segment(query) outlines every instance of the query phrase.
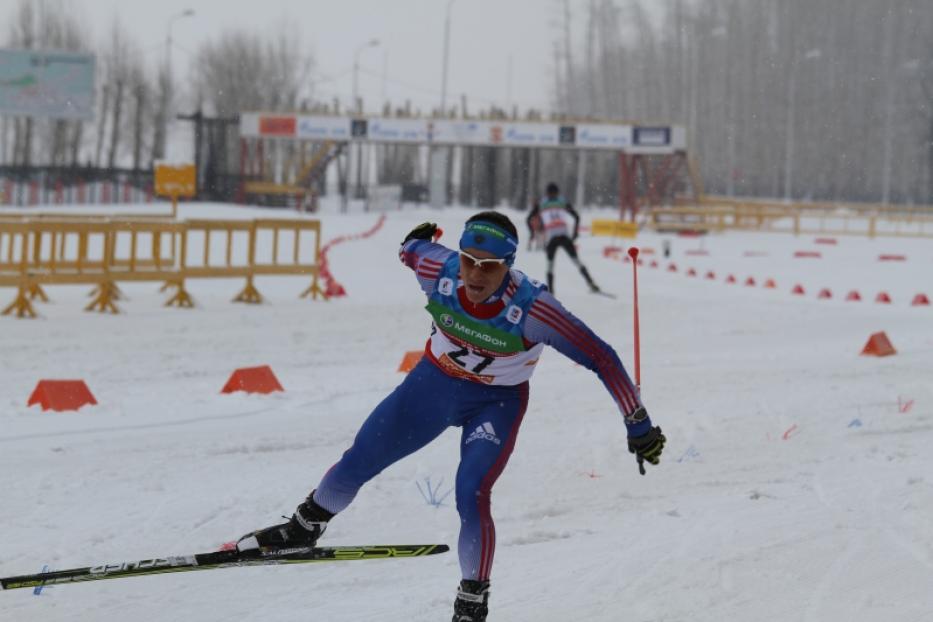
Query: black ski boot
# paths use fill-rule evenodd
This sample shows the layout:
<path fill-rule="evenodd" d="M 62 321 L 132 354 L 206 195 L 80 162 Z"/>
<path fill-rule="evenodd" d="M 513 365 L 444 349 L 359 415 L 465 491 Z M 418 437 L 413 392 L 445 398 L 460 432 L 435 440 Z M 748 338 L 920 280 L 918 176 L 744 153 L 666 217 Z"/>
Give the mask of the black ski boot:
<path fill-rule="evenodd" d="M 454 604 L 454 614 L 451 622 L 485 622 L 488 614 L 489 581 L 477 581 L 463 579 L 459 587 L 457 597 Z"/>
<path fill-rule="evenodd" d="M 313 499 L 313 490 L 306 500 L 299 506 L 288 522 L 252 532 L 241 537 L 237 543 L 237 550 L 241 552 L 252 550 L 256 550 L 297 547 L 314 547 L 326 528 L 327 523 L 334 515 L 317 504 Z"/>

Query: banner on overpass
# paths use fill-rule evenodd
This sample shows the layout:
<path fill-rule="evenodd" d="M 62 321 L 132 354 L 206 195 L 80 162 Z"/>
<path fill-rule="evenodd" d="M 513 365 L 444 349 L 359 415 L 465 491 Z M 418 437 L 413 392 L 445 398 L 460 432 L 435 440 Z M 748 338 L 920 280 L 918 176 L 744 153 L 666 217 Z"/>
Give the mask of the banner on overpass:
<path fill-rule="evenodd" d="M 314 140 L 360 141 L 378 143 L 403 143 L 427 145 L 496 146 L 544 148 L 568 148 L 622 151 L 634 154 L 666 154 L 686 149 L 685 132 L 680 126 L 656 126 L 646 127 L 608 123 L 562 124 L 543 122 L 521 122 L 478 120 L 449 120 L 370 117 L 348 117 L 243 113 L 241 117 L 240 131 L 243 138 L 272 138 Z"/>

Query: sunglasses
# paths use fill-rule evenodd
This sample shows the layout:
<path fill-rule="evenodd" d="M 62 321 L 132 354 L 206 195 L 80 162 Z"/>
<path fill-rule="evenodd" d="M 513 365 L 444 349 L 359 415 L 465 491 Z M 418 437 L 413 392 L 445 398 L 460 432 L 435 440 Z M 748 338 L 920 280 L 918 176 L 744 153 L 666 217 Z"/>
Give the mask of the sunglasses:
<path fill-rule="evenodd" d="M 483 271 L 493 271 L 495 267 L 505 264 L 507 259 L 503 258 L 478 258 L 462 250 L 460 252 L 461 261 L 463 261 L 468 268 L 472 268 L 479 269 Z"/>

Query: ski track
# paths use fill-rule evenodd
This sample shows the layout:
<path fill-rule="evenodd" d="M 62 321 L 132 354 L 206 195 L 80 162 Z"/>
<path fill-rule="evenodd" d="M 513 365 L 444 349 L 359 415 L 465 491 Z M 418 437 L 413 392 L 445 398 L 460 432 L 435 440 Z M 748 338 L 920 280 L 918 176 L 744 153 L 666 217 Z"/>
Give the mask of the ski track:
<path fill-rule="evenodd" d="M 672 238 L 677 274 L 656 254 L 640 269 L 643 397 L 669 440 L 661 464 L 642 477 L 626 447 L 624 425 L 604 389 L 591 373 L 550 351 L 541 360 L 514 454 L 493 492 L 497 537 L 490 620 L 632 622 L 888 620 L 933 621 L 933 479 L 933 384 L 933 314 L 907 305 L 915 292 L 933 293 L 933 249 L 928 241 L 843 238 L 818 261 L 794 260 L 793 251 L 812 247 L 812 238 L 731 232 L 699 240 Z M 199 307 L 190 311 L 161 308 L 164 298 L 151 284 L 127 284 L 120 317 L 82 313 L 86 288 L 51 286 L 37 322 L 0 318 L 0 477 L 0 575 L 209 550 L 289 513 L 347 447 L 367 414 L 402 378 L 395 370 L 405 350 L 422 350 L 430 324 L 414 278 L 395 258 L 398 242 L 414 224 L 437 219 L 451 245 L 470 210 L 413 209 L 391 214 L 379 234 L 333 247 L 328 260 L 350 297 L 325 303 L 296 299 L 307 283 L 299 277 L 256 280 L 268 304 L 250 308 L 228 303 L 241 282 L 193 280 L 190 289 Z M 112 619 L 293 620 L 429 622 L 449 618 L 460 569 L 454 551 L 427 559 L 226 570 L 128 579 L 0 594 L 0 619 L 59 622 Z M 459 433 L 450 429 L 428 447 L 382 472 L 332 524 L 323 541 L 332 544 L 456 542 L 459 523 L 452 496 L 438 509 L 425 504 L 414 482 L 454 485 Z M 632 363 L 631 266 L 602 257 L 602 247 L 626 241 L 581 237 L 580 255 L 600 285 L 620 298 L 592 297 L 564 255 L 556 263 L 557 296 Z M 24 405 L 39 378 L 85 378 L 101 405 L 54 415 Z M 233 368 L 269 363 L 287 391 L 269 396 L 217 395 Z M 324 240 L 370 229 L 377 215 L 337 212 L 325 202 Z M 857 356 L 869 333 L 885 330 L 900 353 L 884 360 Z M 267 217 L 264 210 L 185 204 L 182 215 Z M 538 278 L 544 274 L 543 254 L 521 252 L 517 266 Z M 743 287 L 745 277 L 778 279 L 777 291 Z M 904 264 L 880 264 L 877 255 L 894 249 L 909 256 Z M 896 303 L 878 306 L 869 301 L 884 288 Z M 660 250 L 660 236 L 645 233 L 638 244 Z M 846 304 L 840 297 L 858 288 L 867 302 Z M 817 301 L 820 287 L 832 287 L 835 300 Z M 915 400 L 909 413 L 898 412 L 898 398 Z M 708 257 L 684 256 L 698 245 L 711 251 Z M 809 292 L 805 298 L 788 294 L 797 281 Z M 743 257 L 748 249 L 768 253 L 768 257 Z M 731 272 L 740 280 L 735 286 L 721 282 Z M 701 278 L 715 269 L 717 281 Z"/>

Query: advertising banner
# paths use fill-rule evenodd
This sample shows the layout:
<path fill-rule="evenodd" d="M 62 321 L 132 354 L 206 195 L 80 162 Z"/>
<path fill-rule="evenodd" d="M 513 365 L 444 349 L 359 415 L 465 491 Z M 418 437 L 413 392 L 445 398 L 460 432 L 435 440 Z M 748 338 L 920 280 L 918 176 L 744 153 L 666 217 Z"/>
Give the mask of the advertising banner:
<path fill-rule="evenodd" d="M 426 120 L 416 119 L 374 118 L 369 120 L 367 138 L 372 141 L 379 142 L 403 142 L 422 143 L 427 142 L 430 122 Z"/>
<path fill-rule="evenodd" d="M 350 139 L 352 120 L 351 118 L 298 115 L 296 133 L 298 138 L 309 140 L 333 140 L 344 141 Z"/>
<path fill-rule="evenodd" d="M 632 127 L 628 125 L 594 124 L 577 124 L 576 129 L 576 146 L 582 148 L 625 150 L 632 146 Z"/>
<path fill-rule="evenodd" d="M 91 54 L 81 53 L 50 52 L 27 50 L 0 49 L 0 114 L 34 117 L 93 120 L 94 114 L 95 57 Z"/>

